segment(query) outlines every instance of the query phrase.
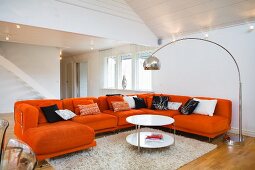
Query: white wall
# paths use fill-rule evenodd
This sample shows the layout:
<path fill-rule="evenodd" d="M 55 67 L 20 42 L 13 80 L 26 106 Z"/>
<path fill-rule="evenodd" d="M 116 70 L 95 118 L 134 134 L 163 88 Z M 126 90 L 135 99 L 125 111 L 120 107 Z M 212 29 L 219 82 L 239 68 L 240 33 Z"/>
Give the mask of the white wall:
<path fill-rule="evenodd" d="M 22 1 L 18 0 L 0 0 L 0 9 L 1 13 L 0 17 L 0 21 L 3 21 L 33 26 L 58 30 L 76 33 L 90 35 L 116 40 L 147 45 L 152 45 L 156 44 L 157 40 L 156 36 L 155 36 L 137 15 L 128 5 L 124 0 L 112 1 L 106 1 L 102 2 L 91 0 L 82 1 L 74 0 L 45 0 L 41 1 L 29 0 Z"/>
<path fill-rule="evenodd" d="M 226 98 L 232 100 L 233 104 L 232 129 L 235 131 L 238 127 L 238 75 L 236 67 L 230 56 L 222 49 L 214 45 L 204 42 L 188 40 L 190 41 L 182 41 L 173 45 L 168 46 L 157 53 L 162 65 L 161 70 L 153 72 L 153 90 L 157 92 L 164 93 L 195 96 L 206 96 L 222 98 Z M 255 78 L 254 74 L 255 70 L 255 50 L 254 46 L 255 42 L 255 31 L 248 31 L 249 25 L 243 25 L 239 26 L 215 30 L 208 32 L 210 40 L 217 42 L 227 48 L 233 55 L 237 61 L 240 68 L 243 87 L 243 127 L 244 133 L 255 137 L 255 123 L 254 125 L 255 115 L 252 111 L 255 110 L 255 97 L 254 92 L 255 82 Z M 202 34 L 192 34 L 188 37 L 196 37 L 203 38 Z"/>
<path fill-rule="evenodd" d="M 41 85 L 43 87 L 53 94 L 56 98 L 60 98 L 60 70 L 59 53 L 59 49 L 52 47 L 47 47 L 14 43 L 0 42 L 0 47 L 2 55 L 22 70 Z M 14 87 L 15 82 L 11 81 L 9 85 L 4 87 L 6 88 L 1 88 L 0 91 L 1 96 L 4 100 L 8 100 L 8 96 L 16 99 L 28 98 L 28 96 L 19 97 L 19 93 L 25 87 L 20 88 Z M 1 79 L 4 83 L 9 80 L 5 78 L 6 74 L 1 74 Z M 8 111 L 11 111 L 13 108 L 13 103 L 8 103 Z M 22 86 L 24 86 L 24 81 L 23 84 L 18 79 L 16 83 L 21 83 Z M 10 93 L 6 94 L 5 91 L 10 91 Z M 30 85 L 25 85 L 28 87 Z M 11 109 L 9 108 L 11 104 Z"/>

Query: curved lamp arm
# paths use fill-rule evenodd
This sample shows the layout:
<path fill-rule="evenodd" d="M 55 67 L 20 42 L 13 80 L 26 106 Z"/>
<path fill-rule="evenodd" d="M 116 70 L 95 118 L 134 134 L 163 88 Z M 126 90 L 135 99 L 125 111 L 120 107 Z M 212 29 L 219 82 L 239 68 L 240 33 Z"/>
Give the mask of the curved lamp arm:
<path fill-rule="evenodd" d="M 160 63 L 158 58 L 153 55 L 162 49 L 167 46 L 175 43 L 180 41 L 189 40 L 195 40 L 207 42 L 215 45 L 221 48 L 227 52 L 234 62 L 236 66 L 238 72 L 239 86 L 239 133 L 238 138 L 236 138 L 230 139 L 227 141 L 229 145 L 241 144 L 243 142 L 242 129 L 242 87 L 240 70 L 238 65 L 237 62 L 233 56 L 226 48 L 221 45 L 217 43 L 206 39 L 198 38 L 183 38 L 172 41 L 160 47 L 153 52 L 149 58 L 144 61 L 143 65 L 145 70 L 159 70 L 160 68 Z"/>

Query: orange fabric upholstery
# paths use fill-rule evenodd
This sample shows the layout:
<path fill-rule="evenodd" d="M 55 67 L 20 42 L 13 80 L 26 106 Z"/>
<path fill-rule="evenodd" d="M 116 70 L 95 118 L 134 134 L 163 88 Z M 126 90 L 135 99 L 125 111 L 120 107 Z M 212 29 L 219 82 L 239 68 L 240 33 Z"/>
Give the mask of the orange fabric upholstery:
<path fill-rule="evenodd" d="M 206 134 L 206 136 L 210 137 L 214 137 L 218 135 L 220 133 L 218 132 L 226 131 L 230 128 L 229 127 L 228 119 L 221 116 L 216 116 L 218 115 L 211 116 L 196 114 L 192 114 L 188 115 L 178 115 L 174 116 L 175 122 L 175 126 L 181 129 L 186 132 L 198 134 Z"/>
<path fill-rule="evenodd" d="M 100 131 L 104 129 L 111 129 L 115 130 L 117 127 L 117 117 L 109 114 L 100 113 L 95 115 L 77 116 L 72 119 L 75 122 L 81 123 L 86 125 L 94 129 L 97 134 L 97 131 Z"/>
<path fill-rule="evenodd" d="M 194 98 L 205 99 L 217 99 L 217 103 L 215 109 L 214 115 L 216 115 L 224 117 L 228 119 L 229 129 L 230 127 L 230 125 L 232 117 L 232 102 L 230 100 L 224 99 L 213 98 L 205 97 L 196 97 Z"/>
<path fill-rule="evenodd" d="M 110 110 L 113 110 L 112 102 L 120 101 L 124 101 L 123 96 L 108 96 L 107 99 L 106 99 Z"/>
<path fill-rule="evenodd" d="M 30 145 L 36 154 L 37 159 L 41 160 L 68 153 L 82 149 L 85 149 L 96 145 L 94 138 L 95 134 L 93 129 L 85 125 L 84 125 L 70 121 L 61 121 L 54 123 L 50 123 L 44 122 L 40 116 L 40 106 L 46 106 L 56 104 L 58 105 L 59 109 L 63 109 L 61 100 L 28 100 L 26 101 L 20 101 L 15 103 L 14 108 L 14 120 L 15 118 L 14 132 L 17 138 L 25 142 Z M 86 139 L 86 141 L 83 140 Z"/>
<path fill-rule="evenodd" d="M 61 121 L 59 122 L 53 123 L 49 123 L 45 125 L 38 126 L 37 128 L 31 128 L 27 130 L 24 134 L 24 140 L 33 150 L 36 154 L 37 155 L 43 155 L 51 153 L 54 153 L 86 145 L 88 145 L 93 142 L 95 133 L 94 133 L 93 129 L 87 126 L 77 123 L 70 121 Z"/>
<path fill-rule="evenodd" d="M 101 112 L 102 112 L 109 109 L 108 103 L 107 100 L 107 96 L 101 96 L 99 97 L 98 98 L 98 105 Z"/>
<path fill-rule="evenodd" d="M 118 117 L 118 126 L 120 126 L 124 125 L 129 124 L 126 120 L 127 117 L 129 116 L 141 114 L 146 114 L 141 110 L 140 110 L 130 109 L 132 110 L 124 111 L 115 112 L 111 110 L 105 110 L 104 113 L 110 114 Z"/>
<path fill-rule="evenodd" d="M 157 94 L 159 95 L 168 96 L 169 97 L 169 101 L 174 102 L 182 102 L 180 103 L 184 104 L 192 97 L 186 96 L 173 95 L 165 94 Z"/>
<path fill-rule="evenodd" d="M 155 110 L 147 109 L 143 108 L 145 109 L 139 109 L 142 110 L 145 114 L 149 114 L 160 115 L 174 117 L 175 115 L 179 115 L 181 113 L 179 111 L 173 110 Z"/>
<path fill-rule="evenodd" d="M 93 142 L 87 145 L 83 145 L 79 147 L 74 148 L 61 151 L 52 153 L 50 153 L 42 155 L 36 155 L 37 160 L 45 160 L 45 159 L 54 157 L 70 153 L 86 149 L 96 146 L 96 142 L 94 139 Z"/>
<path fill-rule="evenodd" d="M 118 117 L 107 114 L 97 113 L 99 114 L 90 115 L 78 116 L 73 118 L 72 121 L 73 121 L 84 124 L 94 129 L 95 133 L 99 133 L 106 130 L 109 131 L 115 130 L 117 127 L 117 118 Z M 74 109 L 79 106 L 77 105 L 84 103 L 82 104 L 93 102 L 98 103 L 96 104 L 100 105 L 100 99 L 98 99 L 91 97 L 87 97 L 89 98 L 76 98 L 64 99 L 63 101 L 64 109 L 72 108 Z M 103 99 L 106 101 L 106 105 L 107 103 L 106 98 Z M 69 108 L 64 108 L 67 106 Z M 76 111 L 77 113 L 77 108 Z"/>
<path fill-rule="evenodd" d="M 232 104 L 230 100 L 222 99 L 217 99 L 218 101 L 215 109 L 214 116 L 208 116 L 197 114 L 183 115 L 178 112 L 180 111 L 168 110 L 151 110 L 152 99 L 155 94 L 137 94 L 137 96 L 145 99 L 148 108 L 137 109 L 133 109 L 126 111 L 121 111 L 115 112 L 109 109 L 109 105 L 113 101 L 123 101 L 123 98 L 119 96 L 110 96 L 112 97 L 102 96 L 97 99 L 93 97 L 79 98 L 75 98 L 60 100 L 29 100 L 16 102 L 14 106 L 14 117 L 15 121 L 14 130 L 16 136 L 30 145 L 35 152 L 38 159 L 41 160 L 91 147 L 97 145 L 94 139 L 95 133 L 105 132 L 128 127 L 135 126 L 125 121 L 128 116 L 143 114 L 148 114 L 163 115 L 173 117 L 175 120 L 175 129 L 208 137 L 214 137 L 226 132 L 230 129 L 232 114 Z M 100 111 L 103 112 L 95 115 L 79 116 L 75 117 L 71 120 L 52 123 L 47 123 L 46 119 L 41 111 L 40 107 L 56 104 L 58 105 L 59 109 L 68 109 L 75 112 L 75 107 L 80 104 L 84 104 L 85 103 L 98 103 Z M 171 102 L 180 102 L 183 104 L 187 102 L 191 97 L 165 94 L 158 94 L 169 96 Z M 197 97 L 196 98 L 207 99 L 211 99 L 213 98 L 201 97 Z M 168 128 L 173 128 L 173 125 L 169 125 Z"/>
<path fill-rule="evenodd" d="M 142 98 L 143 98 L 147 106 L 147 108 L 149 108 L 150 109 L 152 105 L 152 101 L 154 94 L 150 93 L 146 94 L 137 94 L 137 97 Z"/>
<path fill-rule="evenodd" d="M 58 100 L 27 100 L 23 101 L 20 101 L 15 103 L 16 106 L 18 107 L 19 104 L 25 103 L 29 105 L 33 106 L 37 108 L 39 112 L 38 123 L 46 123 L 47 121 L 43 113 L 40 108 L 41 107 L 49 106 L 52 105 L 57 104 L 57 105 L 59 109 L 63 109 L 62 105 L 62 101 Z"/>

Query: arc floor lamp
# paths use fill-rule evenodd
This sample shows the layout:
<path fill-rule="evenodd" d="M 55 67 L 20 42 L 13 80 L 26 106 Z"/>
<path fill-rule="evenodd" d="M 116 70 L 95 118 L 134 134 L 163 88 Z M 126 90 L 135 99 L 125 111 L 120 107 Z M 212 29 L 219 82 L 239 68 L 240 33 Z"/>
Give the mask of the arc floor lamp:
<path fill-rule="evenodd" d="M 226 143 L 229 145 L 239 145 L 243 143 L 244 139 L 243 140 L 242 129 L 242 87 L 240 70 L 237 62 L 233 56 L 226 48 L 221 45 L 217 43 L 206 39 L 198 38 L 183 38 L 172 41 L 162 46 L 154 51 L 149 58 L 148 58 L 144 61 L 143 66 L 145 70 L 160 70 L 161 65 L 159 59 L 155 56 L 155 52 L 156 53 L 167 46 L 171 45 L 177 42 L 189 40 L 201 41 L 210 43 L 215 45 L 219 47 L 225 51 L 230 55 L 227 56 L 231 57 L 235 64 L 238 72 L 239 88 L 239 132 L 238 136 L 230 136 L 226 137 Z"/>

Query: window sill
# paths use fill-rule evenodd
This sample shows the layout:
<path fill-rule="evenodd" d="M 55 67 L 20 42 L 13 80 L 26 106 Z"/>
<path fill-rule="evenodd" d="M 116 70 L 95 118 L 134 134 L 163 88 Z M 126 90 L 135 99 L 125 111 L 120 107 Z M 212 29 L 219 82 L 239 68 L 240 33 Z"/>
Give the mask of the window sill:
<path fill-rule="evenodd" d="M 148 93 L 155 93 L 151 90 L 138 90 L 126 89 L 122 89 L 108 88 L 103 88 L 100 90 L 106 90 L 119 91 L 132 92 L 136 92 L 143 93 L 141 92 Z"/>

